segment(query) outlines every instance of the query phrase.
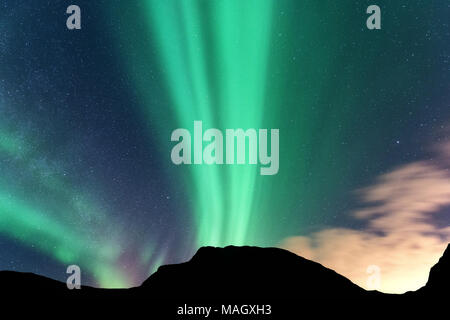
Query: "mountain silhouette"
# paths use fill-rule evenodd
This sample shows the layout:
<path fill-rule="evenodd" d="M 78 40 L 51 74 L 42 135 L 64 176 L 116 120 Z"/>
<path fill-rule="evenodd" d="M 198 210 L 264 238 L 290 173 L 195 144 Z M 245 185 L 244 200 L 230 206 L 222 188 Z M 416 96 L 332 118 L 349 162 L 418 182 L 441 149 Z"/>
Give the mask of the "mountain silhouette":
<path fill-rule="evenodd" d="M 339 306 L 346 315 L 358 315 L 356 306 L 373 311 L 374 306 L 379 310 L 394 306 L 406 306 L 411 311 L 414 307 L 436 300 L 448 300 L 450 280 L 450 243 L 439 262 L 431 268 L 427 284 L 418 290 L 399 295 L 365 290 L 341 275 L 330 269 L 285 250 L 276 248 L 242 247 L 229 246 L 224 248 L 208 247 L 201 247 L 190 261 L 178 264 L 162 266 L 138 287 L 127 289 L 101 289 L 84 286 L 79 290 L 69 290 L 65 283 L 30 273 L 7 271 L 0 271 L 0 290 L 11 300 L 44 300 L 49 301 L 78 299 L 96 301 L 121 300 L 115 307 L 134 305 L 144 306 L 153 305 L 153 315 L 157 309 L 161 313 L 168 310 L 175 316 L 178 306 L 190 303 L 197 303 L 217 305 L 227 303 L 268 303 L 278 307 L 278 315 L 282 314 L 286 316 L 301 306 L 302 310 L 320 310 L 322 314 L 336 314 Z M 349 305 L 355 306 L 348 309 Z"/>
<path fill-rule="evenodd" d="M 430 271 L 428 280 L 425 286 L 413 293 L 419 296 L 427 296 L 435 298 L 450 298 L 450 243 L 446 249 L 443 255 L 439 260 L 438 263 L 433 266 Z"/>
<path fill-rule="evenodd" d="M 302 292 L 308 292 L 308 298 L 331 298 L 346 297 L 351 298 L 364 297 L 371 294 L 334 271 L 319 264 L 296 255 L 288 251 L 276 248 L 242 247 L 229 246 L 224 248 L 202 247 L 189 262 L 173 265 L 162 266 L 141 285 L 140 290 L 155 291 L 164 298 L 173 298 L 192 297 L 204 299 L 215 298 L 232 298 L 244 299 L 248 297 L 278 299 L 293 299 Z"/>

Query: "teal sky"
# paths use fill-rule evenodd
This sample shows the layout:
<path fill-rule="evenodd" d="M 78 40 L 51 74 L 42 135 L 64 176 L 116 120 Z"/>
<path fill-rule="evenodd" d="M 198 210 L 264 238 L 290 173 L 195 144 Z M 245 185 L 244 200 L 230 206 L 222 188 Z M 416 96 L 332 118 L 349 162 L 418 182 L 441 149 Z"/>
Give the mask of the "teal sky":
<path fill-rule="evenodd" d="M 368 221 L 354 218 L 351 213 L 369 205 L 354 191 L 374 185 L 381 176 L 409 164 L 425 161 L 440 168 L 448 168 L 448 161 L 435 150 L 448 140 L 449 102 L 449 51 L 448 6 L 441 1 L 379 1 L 382 14 L 382 30 L 367 30 L 366 25 L 368 1 L 292 1 L 288 0 L 208 1 L 76 1 L 82 11 L 82 30 L 69 31 L 65 27 L 65 4 L 51 5 L 29 1 L 6 1 L 0 5 L 0 245 L 0 269 L 31 271 L 64 280 L 66 264 L 78 264 L 86 273 L 86 280 L 92 285 L 122 287 L 138 284 L 161 264 L 188 260 L 199 246 L 239 245 L 282 246 L 286 239 L 334 228 L 345 228 L 368 234 Z M 207 129 L 280 129 L 280 171 L 274 176 L 259 175 L 260 165 L 174 165 L 170 159 L 172 131 L 180 127 L 192 131 L 196 119 Z M 448 205 L 441 205 L 432 225 L 448 225 Z"/>

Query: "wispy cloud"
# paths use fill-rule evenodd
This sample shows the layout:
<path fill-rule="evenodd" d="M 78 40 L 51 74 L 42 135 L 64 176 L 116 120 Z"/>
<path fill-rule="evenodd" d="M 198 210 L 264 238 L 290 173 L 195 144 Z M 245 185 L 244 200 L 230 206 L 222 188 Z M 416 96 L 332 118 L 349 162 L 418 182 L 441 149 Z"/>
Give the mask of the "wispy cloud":
<path fill-rule="evenodd" d="M 379 177 L 375 184 L 357 191 L 363 204 L 363 209 L 350 213 L 356 218 L 367 222 L 365 229 L 328 228 L 306 236 L 298 236 L 287 238 L 282 242 L 281 247 L 318 262 L 337 271 L 359 285 L 366 288 L 369 275 L 366 271 L 369 265 L 377 265 L 381 271 L 381 284 L 379 291 L 397 293 L 418 289 L 426 283 L 430 267 L 436 263 L 450 240 L 450 226 L 440 226 L 435 222 L 436 215 L 450 215 L 450 173 L 444 159 L 445 166 L 438 166 L 430 161 L 418 161 L 397 168 L 390 172 Z M 450 154 L 450 144 L 440 145 L 438 158 L 449 159 L 445 155 Z"/>

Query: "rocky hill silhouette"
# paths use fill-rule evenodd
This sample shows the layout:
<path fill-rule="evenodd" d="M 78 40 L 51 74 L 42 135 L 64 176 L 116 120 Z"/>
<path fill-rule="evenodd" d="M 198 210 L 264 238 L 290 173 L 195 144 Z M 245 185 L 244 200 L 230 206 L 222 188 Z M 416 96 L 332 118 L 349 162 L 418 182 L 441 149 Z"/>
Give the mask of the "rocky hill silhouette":
<path fill-rule="evenodd" d="M 330 269 L 285 250 L 276 248 L 240 247 L 229 246 L 224 248 L 201 247 L 189 262 L 162 266 L 138 287 L 127 289 L 100 289 L 83 286 L 81 290 L 68 290 L 65 283 L 30 273 L 23 273 L 8 271 L 0 271 L 0 288 L 10 300 L 24 300 L 29 299 L 50 301 L 79 299 L 95 301 L 108 301 L 118 299 L 121 306 L 134 305 L 147 306 L 152 304 L 161 308 L 165 306 L 174 314 L 177 306 L 189 303 L 209 303 L 213 304 L 234 303 L 268 303 L 281 306 L 278 311 L 294 312 L 299 304 L 303 310 L 312 309 L 330 314 L 337 311 L 336 306 L 352 305 L 362 307 L 375 305 L 379 307 L 398 305 L 411 307 L 417 305 L 416 301 L 425 302 L 440 300 L 448 300 L 450 283 L 450 243 L 439 262 L 431 268 L 427 284 L 418 290 L 400 295 L 385 294 L 375 291 L 367 291 Z M 356 308 L 350 308 L 350 312 L 356 312 Z M 321 306 L 327 306 L 323 311 Z"/>
<path fill-rule="evenodd" d="M 140 290 L 152 292 L 156 291 L 163 298 L 174 298 L 193 297 L 203 299 L 222 299 L 231 298 L 244 299 L 250 297 L 276 299 L 294 299 L 300 297 L 303 292 L 307 292 L 308 298 L 340 298 L 344 297 L 353 298 L 364 297 L 375 293 L 366 291 L 334 271 L 319 264 L 296 255 L 288 251 L 276 248 L 240 247 L 229 246 L 224 248 L 206 247 L 201 247 L 190 261 L 182 264 L 162 266 L 141 285 Z"/>
<path fill-rule="evenodd" d="M 446 249 L 443 255 L 438 262 L 431 268 L 428 280 L 425 286 L 413 293 L 421 297 L 427 296 L 434 298 L 450 298 L 450 243 Z"/>

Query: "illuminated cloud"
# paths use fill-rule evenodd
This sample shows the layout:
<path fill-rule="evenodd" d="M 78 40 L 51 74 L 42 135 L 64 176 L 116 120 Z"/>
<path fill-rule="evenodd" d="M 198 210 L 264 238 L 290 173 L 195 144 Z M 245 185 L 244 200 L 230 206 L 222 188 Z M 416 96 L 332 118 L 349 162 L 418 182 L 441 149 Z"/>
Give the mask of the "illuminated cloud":
<path fill-rule="evenodd" d="M 345 276 L 360 286 L 367 288 L 369 275 L 366 271 L 369 265 L 377 265 L 381 271 L 381 284 L 378 290 L 391 293 L 399 293 L 417 289 L 426 283 L 430 267 L 436 263 L 450 240 L 450 226 L 438 226 L 436 215 L 448 214 L 450 202 L 450 177 L 448 169 L 442 168 L 428 161 L 421 161 L 402 166 L 380 177 L 374 185 L 358 191 L 365 208 L 352 213 L 353 217 L 367 222 L 366 227 L 362 229 L 334 228 L 325 229 L 307 236 L 298 236 L 285 239 L 280 246 L 307 258 L 319 262 Z M 450 144 L 440 146 L 441 155 L 449 154 Z"/>

